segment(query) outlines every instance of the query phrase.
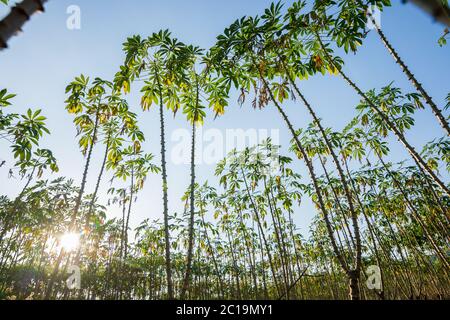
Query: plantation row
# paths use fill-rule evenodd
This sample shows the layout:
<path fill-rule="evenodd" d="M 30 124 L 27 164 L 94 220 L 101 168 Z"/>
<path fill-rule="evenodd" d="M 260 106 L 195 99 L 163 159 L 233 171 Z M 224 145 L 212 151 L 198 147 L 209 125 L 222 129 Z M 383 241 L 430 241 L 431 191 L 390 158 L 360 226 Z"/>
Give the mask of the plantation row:
<path fill-rule="evenodd" d="M 450 194 L 448 179 L 450 160 L 449 94 L 446 106 L 438 106 L 399 55 L 368 9 L 369 4 L 382 8 L 390 5 L 390 0 L 318 0 L 313 2 L 298 1 L 288 8 L 273 3 L 261 16 L 240 18 L 224 30 L 213 47 L 207 51 L 181 42 L 165 29 L 146 38 L 132 36 L 124 44 L 125 61 L 111 81 L 81 75 L 67 86 L 66 111 L 73 115 L 79 147 L 85 161 L 80 185 L 69 178 L 42 178 L 58 171 L 57 161 L 50 150 L 39 148 L 48 131 L 40 110 L 21 115 L 7 112 L 15 97 L 5 89 L 0 92 L 0 139 L 11 145 L 16 164 L 2 163 L 1 170 L 11 167 L 9 175 L 21 177 L 25 185 L 15 198 L 0 197 L 0 298 L 9 299 L 381 299 L 441 299 L 450 297 L 450 262 L 449 258 Z M 216 184 L 208 184 L 196 179 L 195 155 L 196 131 L 205 121 L 208 113 L 218 121 L 235 102 L 229 98 L 235 92 L 239 95 L 238 104 L 260 109 L 275 109 L 291 135 L 291 140 L 281 142 L 289 147 L 289 154 L 280 154 L 280 148 L 269 139 L 258 146 L 232 152 L 215 167 Z M 340 56 L 354 53 L 365 43 L 367 21 L 371 21 L 381 42 L 411 84 L 412 92 L 392 85 L 369 90 L 353 80 Z M 166 123 L 167 115 L 184 116 L 192 129 L 190 179 L 183 199 L 184 213 L 171 212 L 168 201 Z M 357 115 L 339 133 L 327 126 L 327 121 L 303 90 L 303 82 L 316 75 L 340 77 L 361 101 L 355 106 L 346 106 Z M 160 163 L 141 148 L 145 138 L 140 128 L 143 124 L 127 103 L 126 96 L 134 85 L 141 90 L 141 108 L 155 113 L 160 122 Z M 136 199 L 145 195 L 141 190 L 158 175 L 162 176 L 162 220 L 145 220 L 133 232 L 129 226 Z M 432 113 L 443 135 L 423 146 L 416 146 L 407 134 L 421 113 Z M 294 222 L 306 202 L 312 202 L 316 213 L 308 235 L 301 234 Z M 309 116 L 310 125 L 298 129 L 285 111 L 288 103 L 296 107 L 295 113 L 302 117 Z M 409 157 L 398 164 L 390 160 L 391 149 L 403 149 Z M 76 265 L 81 271 L 80 289 L 66 279 Z M 121 208 L 122 218 L 112 220 L 107 208 L 114 204 Z M 98 172 L 92 172 L 93 153 L 101 155 L 102 163 Z M 98 201 L 99 195 L 108 193 L 109 205 Z M 108 174 L 113 176 L 110 185 L 105 179 Z M 279 169 L 273 171 L 274 158 Z M 88 176 L 96 178 L 88 185 Z"/>

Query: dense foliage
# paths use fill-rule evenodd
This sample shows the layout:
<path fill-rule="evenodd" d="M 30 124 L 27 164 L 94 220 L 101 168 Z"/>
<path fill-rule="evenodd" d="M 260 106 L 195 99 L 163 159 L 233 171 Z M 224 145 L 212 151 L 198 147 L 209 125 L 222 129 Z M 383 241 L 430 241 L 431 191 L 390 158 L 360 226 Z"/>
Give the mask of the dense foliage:
<path fill-rule="evenodd" d="M 85 159 L 82 178 L 79 184 L 68 178 L 42 179 L 59 170 L 51 150 L 39 148 L 48 133 L 41 110 L 29 110 L 23 115 L 8 113 L 16 97 L 5 89 L 0 91 L 0 139 L 11 146 L 14 159 L 9 175 L 24 180 L 23 190 L 14 198 L 0 197 L 0 298 L 11 299 L 316 299 L 437 299 L 450 297 L 450 262 L 449 258 L 450 194 L 448 179 L 450 160 L 449 94 L 446 106 L 439 106 L 412 73 L 367 9 L 370 4 L 382 9 L 390 5 L 389 0 L 317 0 L 311 5 L 299 0 L 287 9 L 281 3 L 273 4 L 260 16 L 240 18 L 225 29 L 213 47 L 206 51 L 183 43 L 164 30 L 145 38 L 138 35 L 128 38 L 124 44 L 125 60 L 111 81 L 80 75 L 66 87 L 66 109 L 73 117 L 79 148 Z M 256 109 L 274 108 L 290 132 L 289 154 L 280 154 L 280 148 L 269 139 L 257 146 L 233 151 L 216 166 L 217 184 L 197 181 L 195 162 L 196 129 L 203 124 L 209 111 L 219 121 L 231 104 L 229 96 L 238 91 L 238 104 L 249 104 Z M 369 19 L 376 27 L 374 31 L 415 91 L 409 92 L 394 86 L 387 78 L 385 87 L 368 90 L 360 87 L 347 72 L 343 55 L 356 52 L 367 36 L 366 24 Z M 190 179 L 183 199 L 185 211 L 181 214 L 169 211 L 166 147 L 166 116 L 177 116 L 180 110 L 192 129 Z M 303 90 L 302 82 L 318 74 L 342 78 L 361 100 L 355 107 L 355 117 L 341 132 L 326 126 L 327 121 Z M 161 173 L 163 210 L 160 220 L 145 220 L 132 232 L 129 224 L 135 202 L 150 174 L 154 180 Z M 160 163 L 156 164 L 154 155 L 144 152 L 141 145 L 145 138 L 139 126 L 143 124 L 127 103 L 126 96 L 133 86 L 140 86 L 142 110 L 156 112 L 160 123 Z M 432 112 L 444 135 L 418 148 L 406 133 L 414 126 L 416 113 Z M 301 234 L 294 221 L 302 202 L 312 202 L 315 216 L 308 235 Z M 85 190 L 92 158 L 95 152 L 101 153 L 102 165 L 96 176 L 94 191 Z M 308 126 L 297 129 L 285 111 L 286 102 L 298 105 L 297 113 L 311 120 Z M 72 289 L 66 284 L 67 272 L 73 265 L 81 268 L 81 289 Z M 108 193 L 109 204 L 121 207 L 122 218 L 111 219 L 106 205 L 99 202 L 99 192 Z M 365 285 L 373 265 L 381 271 L 381 286 L 376 290 Z M 391 148 L 404 148 L 408 158 L 398 164 L 390 161 Z M 63 243 L 66 237 L 81 234 L 79 244 L 71 248 Z M 102 181 L 108 171 L 113 175 L 112 187 Z M 305 166 L 299 171 L 294 157 Z"/>

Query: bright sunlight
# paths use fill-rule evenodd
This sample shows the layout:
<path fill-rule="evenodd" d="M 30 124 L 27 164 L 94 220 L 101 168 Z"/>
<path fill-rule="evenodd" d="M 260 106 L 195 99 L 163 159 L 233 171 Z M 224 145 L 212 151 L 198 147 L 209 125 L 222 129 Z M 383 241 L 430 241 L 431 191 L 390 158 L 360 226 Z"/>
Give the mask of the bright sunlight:
<path fill-rule="evenodd" d="M 70 232 L 72 233 L 67 233 L 62 235 L 60 239 L 60 244 L 63 249 L 67 252 L 69 252 L 73 251 L 78 248 L 80 240 L 80 235 L 77 233 Z"/>

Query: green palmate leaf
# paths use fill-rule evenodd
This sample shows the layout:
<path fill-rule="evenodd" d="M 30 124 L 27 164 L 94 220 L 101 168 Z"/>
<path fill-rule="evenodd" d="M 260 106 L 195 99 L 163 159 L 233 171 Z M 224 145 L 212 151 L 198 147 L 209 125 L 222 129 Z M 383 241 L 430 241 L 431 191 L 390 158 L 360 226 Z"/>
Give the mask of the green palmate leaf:
<path fill-rule="evenodd" d="M 11 105 L 10 101 L 8 101 L 16 96 L 15 94 L 8 94 L 7 89 L 3 89 L 1 90 L 0 91 L 0 107 L 3 107 Z"/>
<path fill-rule="evenodd" d="M 450 33 L 449 29 L 447 27 L 444 31 L 443 35 L 438 39 L 438 43 L 440 47 L 443 47 L 447 45 L 447 37 Z"/>

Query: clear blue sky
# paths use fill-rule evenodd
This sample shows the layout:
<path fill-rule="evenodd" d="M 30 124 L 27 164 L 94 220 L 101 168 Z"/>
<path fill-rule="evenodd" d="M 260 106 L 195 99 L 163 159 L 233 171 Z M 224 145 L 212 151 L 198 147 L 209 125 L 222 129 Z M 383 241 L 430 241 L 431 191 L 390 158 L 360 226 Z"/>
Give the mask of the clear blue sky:
<path fill-rule="evenodd" d="M 33 17 L 26 25 L 23 33 L 11 40 L 9 49 L 0 53 L 0 88 L 5 88 L 18 95 L 14 100 L 14 112 L 21 112 L 29 108 L 42 108 L 52 132 L 51 136 L 46 137 L 43 144 L 55 152 L 61 169 L 59 175 L 72 177 L 79 183 L 84 161 L 74 139 L 76 130 L 72 124 L 72 116 L 67 114 L 64 107 L 65 94 L 63 89 L 74 77 L 82 73 L 89 76 L 112 79 L 123 59 L 122 44 L 127 37 L 135 34 L 148 35 L 158 30 L 168 28 L 180 40 L 207 48 L 213 44 L 217 35 L 234 20 L 244 15 L 260 14 L 271 1 L 253 0 L 229 0 L 225 1 L 205 0 L 169 0 L 165 1 L 139 0 L 57 0 L 49 0 L 44 14 Z M 382 28 L 393 44 L 440 106 L 444 106 L 444 100 L 449 90 L 450 76 L 449 47 L 439 48 L 437 41 L 444 28 L 411 4 L 403 5 L 394 0 L 395 5 L 382 13 Z M 364 89 L 379 88 L 394 80 L 396 86 L 412 91 L 409 83 L 383 47 L 376 34 L 371 33 L 358 54 L 345 57 L 347 73 Z M 323 77 L 319 76 L 303 83 L 304 92 L 324 120 L 324 124 L 340 130 L 355 114 L 354 107 L 359 98 L 337 77 Z M 261 111 L 254 111 L 248 104 L 240 109 L 234 96 L 226 115 L 214 121 L 209 117 L 204 128 L 230 129 L 243 128 L 280 129 L 280 142 L 286 147 L 290 137 L 277 113 L 271 108 Z M 161 184 L 159 175 L 149 179 L 136 204 L 132 221 L 133 227 L 146 218 L 157 218 L 162 217 Z M 146 113 L 139 112 L 139 95 L 135 93 L 128 97 L 130 103 L 140 116 L 140 125 L 148 138 L 143 148 L 156 156 L 155 161 L 159 162 L 159 125 L 156 110 Z M 189 183 L 189 166 L 169 163 L 169 208 L 171 212 L 181 210 L 182 205 L 179 199 Z M 408 135 L 418 148 L 434 138 L 442 136 L 442 132 L 429 110 L 419 112 L 416 117 L 417 125 Z M 80 6 L 82 15 L 82 30 L 69 31 L 66 27 L 67 7 L 74 4 Z M 15 180 L 7 181 L 7 168 L 3 166 L 0 170 L 0 194 L 15 195 L 24 182 Z M 300 127 L 311 120 L 300 105 L 287 104 L 287 111 L 296 126 Z M 305 229 L 313 213 L 309 204 L 296 211 L 296 221 Z M 174 129 L 189 127 L 180 115 L 177 119 L 168 118 L 168 141 Z M 214 166 L 200 165 L 198 169 L 198 179 L 213 181 Z M 89 177 L 92 183 L 97 174 L 103 148 L 98 148 Z M 399 144 L 392 144 L 394 160 L 406 158 Z M 3 143 L 0 147 L 3 159 L 8 151 L 7 145 Z M 303 164 L 297 162 L 293 165 L 306 176 Z M 0 17 L 7 13 L 6 8 L 1 8 Z M 89 183 L 87 192 L 92 192 L 93 184 Z M 169 143 L 169 155 L 173 144 Z M 103 190 L 108 189 L 104 182 Z"/>

